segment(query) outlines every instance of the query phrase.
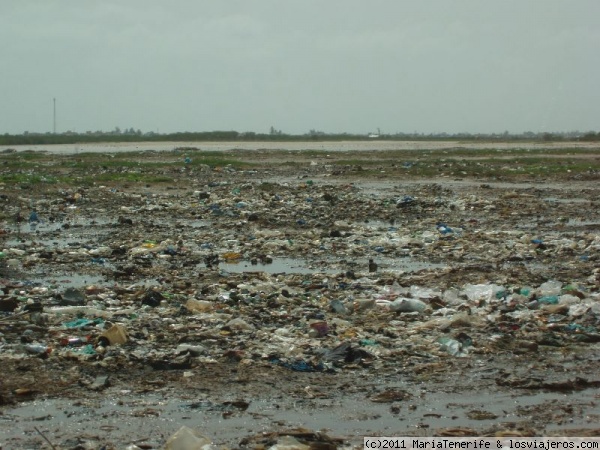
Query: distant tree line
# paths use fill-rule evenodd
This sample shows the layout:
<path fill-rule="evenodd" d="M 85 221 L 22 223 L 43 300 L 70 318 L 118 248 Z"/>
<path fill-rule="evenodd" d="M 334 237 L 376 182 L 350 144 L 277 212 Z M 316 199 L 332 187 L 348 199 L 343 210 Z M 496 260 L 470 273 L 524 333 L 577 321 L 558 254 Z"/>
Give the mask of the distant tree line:
<path fill-rule="evenodd" d="M 357 134 L 347 133 L 328 133 L 312 129 L 306 134 L 288 134 L 271 127 L 268 133 L 224 131 L 184 132 L 169 133 L 145 132 L 131 128 L 122 130 L 117 126 L 114 130 L 106 132 L 101 131 L 80 133 L 71 132 L 57 133 L 34 133 L 28 132 L 13 135 L 6 133 L 0 136 L 0 145 L 26 145 L 67 144 L 111 142 L 212 141 L 302 141 L 311 140 L 315 141 L 370 140 L 424 140 L 491 141 L 570 141 L 574 140 L 583 141 L 600 141 L 600 132 L 581 132 L 577 131 L 569 132 L 540 133 L 528 132 L 517 134 L 512 134 L 508 132 L 498 133 L 457 133 L 453 134 L 445 133 L 396 133 L 390 134 L 378 133 Z"/>

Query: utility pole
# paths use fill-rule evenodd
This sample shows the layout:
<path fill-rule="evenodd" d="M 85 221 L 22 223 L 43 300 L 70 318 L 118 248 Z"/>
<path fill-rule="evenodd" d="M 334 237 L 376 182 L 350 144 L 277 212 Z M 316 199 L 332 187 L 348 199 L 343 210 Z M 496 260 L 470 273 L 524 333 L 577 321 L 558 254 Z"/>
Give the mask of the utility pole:
<path fill-rule="evenodd" d="M 56 134 L 56 98 L 53 98 L 53 133 Z"/>

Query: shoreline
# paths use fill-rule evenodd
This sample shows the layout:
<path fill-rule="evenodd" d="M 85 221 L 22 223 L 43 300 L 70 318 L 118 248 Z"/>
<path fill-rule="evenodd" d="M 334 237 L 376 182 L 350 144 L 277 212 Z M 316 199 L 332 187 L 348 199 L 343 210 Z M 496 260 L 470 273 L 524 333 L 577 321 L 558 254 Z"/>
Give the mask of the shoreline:
<path fill-rule="evenodd" d="M 38 151 L 56 154 L 98 153 L 113 153 L 137 151 L 169 151 L 186 148 L 217 152 L 233 150 L 273 150 L 294 151 L 311 150 L 336 152 L 340 151 L 415 150 L 413 151 L 432 150 L 473 149 L 489 150 L 544 149 L 597 149 L 600 153 L 600 143 L 571 141 L 561 142 L 475 142 L 453 141 L 327 141 L 320 142 L 308 141 L 281 142 L 263 141 L 178 141 L 156 142 L 139 142 L 60 144 L 32 145 L 9 145 L 0 147 L 0 153 L 8 150 L 25 151 Z"/>

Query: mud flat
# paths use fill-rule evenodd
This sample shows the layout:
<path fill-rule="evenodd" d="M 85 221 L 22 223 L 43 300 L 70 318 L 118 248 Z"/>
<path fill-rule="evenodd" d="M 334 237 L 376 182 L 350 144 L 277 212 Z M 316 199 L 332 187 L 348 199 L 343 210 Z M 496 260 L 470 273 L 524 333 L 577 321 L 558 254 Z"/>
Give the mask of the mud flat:
<path fill-rule="evenodd" d="M 220 153 L 192 146 L 105 153 L 54 154 L 24 150 L 0 154 L 1 249 L 0 274 L 0 445 L 10 448 L 108 448 L 161 448 L 182 425 L 198 430 L 217 445 L 232 448 L 269 448 L 288 435 L 313 448 L 362 447 L 362 436 L 600 435 L 600 330 L 600 158 L 596 148 L 487 149 L 391 149 L 347 150 L 342 142 L 336 150 L 223 149 Z"/>

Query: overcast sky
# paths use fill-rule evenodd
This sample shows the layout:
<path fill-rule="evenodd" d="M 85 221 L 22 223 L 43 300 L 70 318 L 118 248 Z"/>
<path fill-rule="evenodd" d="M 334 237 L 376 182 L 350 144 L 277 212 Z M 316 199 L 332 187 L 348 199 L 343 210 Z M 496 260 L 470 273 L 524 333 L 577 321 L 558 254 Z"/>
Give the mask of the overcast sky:
<path fill-rule="evenodd" d="M 312 129 L 328 132 L 442 132 L 600 131 L 600 0 L 589 0 L 177 0 L 170 2 L 159 0 L 8 0 L 0 2 L 0 133 L 47 132 L 53 130 L 53 97 L 56 101 L 57 133 L 69 130 L 77 132 L 131 128 L 159 132 L 226 130 L 268 132 L 271 126 L 290 134 L 303 134 Z"/>

